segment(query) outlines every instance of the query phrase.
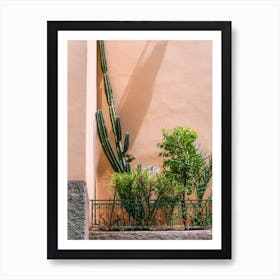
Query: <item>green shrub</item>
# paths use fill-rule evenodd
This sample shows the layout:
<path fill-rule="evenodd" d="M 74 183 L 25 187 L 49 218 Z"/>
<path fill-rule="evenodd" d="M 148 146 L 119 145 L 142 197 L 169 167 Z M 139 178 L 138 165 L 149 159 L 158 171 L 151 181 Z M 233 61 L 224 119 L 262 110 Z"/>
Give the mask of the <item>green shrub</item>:
<path fill-rule="evenodd" d="M 139 226 L 147 226 L 151 225 L 156 214 L 160 209 L 164 209 L 165 216 L 171 218 L 174 208 L 178 202 L 180 196 L 184 190 L 183 186 L 173 179 L 165 177 L 163 174 L 152 174 L 148 171 L 151 169 L 142 169 L 140 165 L 135 169 L 131 169 L 131 173 L 116 173 L 112 175 L 111 185 L 114 189 L 115 195 L 120 201 L 122 206 L 127 212 L 130 218 L 134 220 L 134 225 Z"/>
<path fill-rule="evenodd" d="M 163 141 L 157 145 L 162 150 L 159 155 L 163 158 L 163 174 L 168 178 L 172 178 L 183 186 L 184 190 L 181 194 L 181 205 L 185 227 L 187 226 L 187 221 L 185 213 L 187 209 L 185 201 L 186 195 L 195 194 L 197 199 L 194 209 L 195 209 L 194 217 L 199 217 L 200 223 L 202 223 L 201 219 L 203 212 L 202 200 L 208 187 L 212 177 L 212 159 L 211 155 L 208 156 L 203 154 L 200 150 L 197 141 L 197 133 L 188 128 L 181 127 L 177 127 L 172 130 L 167 129 L 163 129 Z"/>
<path fill-rule="evenodd" d="M 166 177 L 175 179 L 175 180 L 183 185 L 186 193 L 190 194 L 194 192 L 197 194 L 198 199 L 202 199 L 205 191 L 209 184 L 212 174 L 212 162 L 211 155 L 209 156 L 204 155 L 199 149 L 197 142 L 197 133 L 188 128 L 181 127 L 177 127 L 172 130 L 163 129 L 163 141 L 157 145 L 162 150 L 159 155 L 163 158 L 163 172 Z"/>
<path fill-rule="evenodd" d="M 132 168 L 130 173 L 114 173 L 111 180 L 111 185 L 121 200 L 129 200 L 134 201 L 145 200 L 150 199 L 153 193 L 153 179 L 149 175 L 147 171 L 142 169 L 139 164 L 136 169 Z"/>
<path fill-rule="evenodd" d="M 111 185 L 115 191 L 116 197 L 121 201 L 121 206 L 128 212 L 129 218 L 134 220 L 134 225 L 139 226 L 143 226 L 148 225 L 155 210 L 153 203 L 151 200 L 154 193 L 154 182 L 153 177 L 149 176 L 148 170 L 143 170 L 140 165 L 135 169 L 132 168 L 130 173 L 114 173 L 111 180 Z"/>
<path fill-rule="evenodd" d="M 173 178 L 165 176 L 163 173 L 161 173 L 154 176 L 154 182 L 153 180 L 154 187 L 154 191 L 158 200 L 163 201 L 178 201 L 178 199 L 184 191 L 184 186 Z"/>
<path fill-rule="evenodd" d="M 120 200 L 122 209 L 123 207 L 128 214 L 130 220 L 132 219 L 135 226 L 139 228 L 152 225 L 155 217 L 159 210 L 163 213 L 167 221 L 171 221 L 176 206 L 180 204 L 181 210 L 181 214 L 185 227 L 188 227 L 187 220 L 189 218 L 193 224 L 197 226 L 205 224 L 205 203 L 203 204 L 205 192 L 209 185 L 212 175 L 212 161 L 211 156 L 205 156 L 199 149 L 197 142 L 197 133 L 187 128 L 177 127 L 172 130 L 163 129 L 163 141 L 157 145 L 162 149 L 160 156 L 163 157 L 163 171 L 159 174 L 153 171 L 158 169 L 151 166 L 143 170 L 140 164 L 136 168 L 132 168 L 130 173 L 114 173 L 111 180 L 111 185 L 114 189 L 115 197 Z M 191 217 L 187 210 L 186 199 L 186 194 L 196 194 L 197 201 L 192 206 L 193 214 Z"/>

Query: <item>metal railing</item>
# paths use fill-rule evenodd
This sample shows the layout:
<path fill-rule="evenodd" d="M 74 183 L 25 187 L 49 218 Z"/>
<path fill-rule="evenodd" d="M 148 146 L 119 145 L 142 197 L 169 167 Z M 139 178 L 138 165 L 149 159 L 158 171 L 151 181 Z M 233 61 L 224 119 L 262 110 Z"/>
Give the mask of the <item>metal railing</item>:
<path fill-rule="evenodd" d="M 90 212 L 91 228 L 98 230 L 180 230 L 203 229 L 208 229 L 212 227 L 212 200 L 204 200 L 200 201 L 196 200 L 184 200 L 180 201 L 176 200 L 148 200 L 144 201 L 116 200 L 90 200 Z"/>

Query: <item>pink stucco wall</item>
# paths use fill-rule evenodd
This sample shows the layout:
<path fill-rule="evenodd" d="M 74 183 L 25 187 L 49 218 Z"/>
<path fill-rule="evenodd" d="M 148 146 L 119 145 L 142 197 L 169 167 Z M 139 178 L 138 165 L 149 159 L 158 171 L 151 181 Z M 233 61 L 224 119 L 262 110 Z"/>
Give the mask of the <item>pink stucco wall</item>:
<path fill-rule="evenodd" d="M 82 180 L 86 182 L 88 190 L 88 195 L 90 199 L 94 199 L 95 183 L 95 170 L 96 154 L 95 150 L 96 142 L 96 130 L 94 116 L 96 109 L 96 41 L 68 41 L 68 180 Z"/>
<path fill-rule="evenodd" d="M 201 149 L 208 153 L 212 151 L 212 46 L 211 41 L 105 41 L 105 46 L 109 73 L 114 95 L 117 113 L 121 118 L 122 130 L 130 132 L 131 136 L 129 153 L 133 154 L 136 159 L 131 166 L 135 166 L 139 161 L 144 167 L 150 165 L 161 166 L 161 160 L 158 156 L 159 150 L 155 145 L 162 140 L 162 128 L 173 128 L 177 126 L 189 127 L 198 132 Z M 113 172 L 97 138 L 94 114 L 97 108 L 101 108 L 104 113 L 110 133 L 110 125 L 100 64 L 97 58 L 96 41 L 69 41 L 68 46 L 68 180 L 85 180 L 87 184 L 90 198 L 105 199 L 112 197 L 112 191 L 110 187 L 110 177 Z"/>
<path fill-rule="evenodd" d="M 87 61 L 87 41 L 68 41 L 68 180 L 80 180 L 85 179 L 85 168 L 86 163 L 85 159 L 86 151 L 86 105 Z"/>
<path fill-rule="evenodd" d="M 161 141 L 161 128 L 173 128 L 177 126 L 189 127 L 198 132 L 201 149 L 208 153 L 212 151 L 212 41 L 105 41 L 106 54 L 109 71 L 117 112 L 120 116 L 123 131 L 129 131 L 131 135 L 131 140 L 129 152 L 135 156 L 134 167 L 139 161 L 144 166 L 150 165 L 161 166 L 161 161 L 158 155 L 159 151 L 155 144 Z M 97 199 L 106 199 L 112 195 L 110 185 L 110 176 L 112 170 L 98 142 L 97 147 Z M 98 107 L 102 109 L 106 116 L 108 125 L 109 120 L 100 66 L 99 66 L 97 79 L 98 101 Z"/>

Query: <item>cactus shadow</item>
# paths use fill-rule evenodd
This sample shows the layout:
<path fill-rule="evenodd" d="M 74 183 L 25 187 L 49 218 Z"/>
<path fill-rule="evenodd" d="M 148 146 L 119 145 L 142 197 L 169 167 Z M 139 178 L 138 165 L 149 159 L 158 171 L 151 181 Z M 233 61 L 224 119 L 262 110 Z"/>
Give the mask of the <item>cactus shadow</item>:
<path fill-rule="evenodd" d="M 147 114 L 151 100 L 155 91 L 154 86 L 155 81 L 164 57 L 168 41 L 148 41 L 143 49 L 142 53 L 141 53 L 131 76 L 129 80 L 123 96 L 120 102 L 117 110 L 122 120 L 123 129 L 130 132 L 131 137 L 130 146 L 132 146 L 141 128 L 144 119 Z"/>
<path fill-rule="evenodd" d="M 141 128 L 144 119 L 147 114 L 150 103 L 154 93 L 154 83 L 163 60 L 168 41 L 148 41 L 145 45 L 138 59 L 121 100 L 116 111 L 121 118 L 122 128 L 122 132 L 129 131 L 130 135 L 130 147 L 132 146 Z M 101 181 L 98 183 L 102 185 L 109 181 L 110 175 L 108 172 L 111 168 L 109 163 L 100 146 L 97 150 L 101 152 L 98 153 L 97 168 L 97 176 Z M 97 82 L 98 92 L 102 92 L 103 82 L 102 73 L 100 63 L 100 59 L 98 56 L 98 61 L 99 61 L 97 69 L 98 74 L 98 78 Z M 105 100 L 105 96 L 101 95 L 97 100 L 97 107 L 100 108 Z M 111 192 L 104 190 L 102 192 L 102 197 L 110 196 Z M 114 142 L 113 137 L 113 133 L 110 128 L 109 133 L 109 138 Z M 104 112 L 105 118 L 108 112 Z M 99 141 L 96 145 L 100 145 Z"/>

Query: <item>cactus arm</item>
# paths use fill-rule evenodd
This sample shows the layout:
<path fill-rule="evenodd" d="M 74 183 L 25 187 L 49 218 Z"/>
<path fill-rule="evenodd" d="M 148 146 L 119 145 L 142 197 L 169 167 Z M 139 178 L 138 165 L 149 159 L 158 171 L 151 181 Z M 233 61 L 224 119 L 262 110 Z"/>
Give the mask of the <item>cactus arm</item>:
<path fill-rule="evenodd" d="M 111 106 L 113 105 L 112 90 L 108 75 L 107 73 L 104 73 L 104 78 L 105 92 L 107 100 L 108 105 Z"/>
<path fill-rule="evenodd" d="M 111 122 L 114 135 L 116 135 L 116 116 L 115 111 L 113 106 L 110 106 L 109 108 L 110 118 Z"/>
<path fill-rule="evenodd" d="M 127 173 L 130 173 L 131 171 L 131 167 L 129 163 L 127 163 L 126 170 Z"/>
<path fill-rule="evenodd" d="M 105 139 L 102 135 L 101 133 L 102 133 L 100 128 L 98 126 L 98 132 L 100 141 L 104 152 L 106 156 L 110 163 L 110 164 L 114 170 L 114 171 L 118 172 L 119 170 L 119 169 L 117 165 L 114 161 L 112 157 L 112 156 L 109 151 L 108 144 Z"/>
<path fill-rule="evenodd" d="M 98 135 L 104 152 L 105 152 L 106 156 L 115 172 L 123 172 L 124 168 L 120 165 L 115 155 L 111 145 L 109 141 L 108 136 L 107 129 L 106 129 L 104 120 L 102 112 L 100 110 L 96 112 L 96 119 Z"/>
<path fill-rule="evenodd" d="M 99 49 L 100 53 L 101 65 L 103 73 L 106 73 L 107 71 L 107 65 L 106 58 L 105 54 L 104 41 L 100 40 L 102 41 L 98 41 Z"/>
<path fill-rule="evenodd" d="M 116 119 L 116 124 L 115 122 L 116 128 L 116 138 L 118 142 L 120 142 L 122 138 L 121 128 L 120 117 L 117 116 Z"/>
<path fill-rule="evenodd" d="M 104 152 L 110 163 L 113 169 L 118 172 L 119 168 L 120 169 L 114 158 L 110 152 L 111 149 L 109 148 L 110 142 L 109 144 L 107 140 L 106 142 L 107 136 L 107 131 L 106 127 L 102 127 L 102 123 L 101 119 L 103 118 L 102 112 L 100 115 L 100 111 L 98 112 L 96 112 L 96 118 L 98 135 Z"/>
<path fill-rule="evenodd" d="M 130 136 L 128 132 L 125 133 L 124 147 L 124 151 L 122 152 L 126 153 L 128 150 L 129 144 L 129 140 Z"/>
<path fill-rule="evenodd" d="M 126 170 L 126 161 L 124 153 L 123 155 L 123 150 L 121 144 L 121 142 L 117 142 L 116 147 L 119 159 L 119 162 L 123 169 Z"/>

